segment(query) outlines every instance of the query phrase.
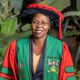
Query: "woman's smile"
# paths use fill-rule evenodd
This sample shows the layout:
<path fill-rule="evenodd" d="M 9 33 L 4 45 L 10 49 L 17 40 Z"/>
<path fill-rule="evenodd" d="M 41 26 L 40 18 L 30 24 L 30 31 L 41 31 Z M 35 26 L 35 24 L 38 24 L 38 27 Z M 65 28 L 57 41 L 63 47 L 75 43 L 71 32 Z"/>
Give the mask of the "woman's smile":
<path fill-rule="evenodd" d="M 32 25 L 31 23 L 33 35 L 37 38 L 45 37 L 46 36 L 48 31 L 50 27 L 50 19 L 46 16 L 40 13 L 38 13 L 33 17 L 32 21 Z"/>
<path fill-rule="evenodd" d="M 41 33 L 45 30 L 43 28 L 39 28 L 34 31 L 37 33 Z"/>

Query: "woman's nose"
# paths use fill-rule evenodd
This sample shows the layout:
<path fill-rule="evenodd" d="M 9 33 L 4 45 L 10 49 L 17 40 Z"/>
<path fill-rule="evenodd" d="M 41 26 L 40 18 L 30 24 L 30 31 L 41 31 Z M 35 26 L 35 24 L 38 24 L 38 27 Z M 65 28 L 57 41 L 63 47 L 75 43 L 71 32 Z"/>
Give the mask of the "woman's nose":
<path fill-rule="evenodd" d="M 40 21 L 37 25 L 37 27 L 42 27 L 43 25 Z"/>

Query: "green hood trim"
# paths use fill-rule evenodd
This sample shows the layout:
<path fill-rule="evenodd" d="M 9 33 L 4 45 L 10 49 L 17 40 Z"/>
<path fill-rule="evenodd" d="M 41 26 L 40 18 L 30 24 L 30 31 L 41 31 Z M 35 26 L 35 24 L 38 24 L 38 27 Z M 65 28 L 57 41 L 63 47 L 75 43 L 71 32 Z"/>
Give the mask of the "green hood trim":
<path fill-rule="evenodd" d="M 66 79 L 68 80 L 77 80 L 75 76 L 71 76 Z"/>
<path fill-rule="evenodd" d="M 73 66 L 69 66 L 65 68 L 65 70 L 67 73 L 70 72 L 68 73 L 73 72 L 75 71 Z"/>
<path fill-rule="evenodd" d="M 52 37 L 53 36 L 47 35 L 45 49 L 44 63 L 43 66 L 44 64 L 44 69 L 43 76 L 44 80 L 58 80 L 58 73 L 59 65 L 61 61 L 62 53 L 62 41 L 59 40 Z M 19 39 L 17 42 L 17 55 L 18 69 L 18 74 L 19 80 L 31 80 L 30 69 L 30 65 L 29 67 L 30 61 L 29 63 L 30 50 L 30 46 L 29 42 L 30 44 L 30 39 L 28 38 L 21 38 L 23 39 Z"/>

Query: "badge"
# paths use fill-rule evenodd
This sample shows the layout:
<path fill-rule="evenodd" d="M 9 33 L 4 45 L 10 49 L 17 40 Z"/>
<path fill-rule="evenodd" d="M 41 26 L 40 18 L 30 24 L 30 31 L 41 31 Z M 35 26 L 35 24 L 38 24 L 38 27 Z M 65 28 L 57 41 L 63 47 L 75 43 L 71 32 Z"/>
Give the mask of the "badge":
<path fill-rule="evenodd" d="M 59 64 L 57 59 L 56 61 L 53 59 L 48 59 L 48 65 L 49 67 L 48 72 L 51 72 L 58 73 L 58 68 Z"/>
<path fill-rule="evenodd" d="M 21 61 L 18 67 L 18 73 L 19 77 L 23 79 L 26 78 L 23 67 L 24 67 L 23 61 L 22 63 Z"/>
<path fill-rule="evenodd" d="M 24 66 L 24 65 L 21 61 L 20 64 L 18 67 L 18 69 L 22 69 Z"/>

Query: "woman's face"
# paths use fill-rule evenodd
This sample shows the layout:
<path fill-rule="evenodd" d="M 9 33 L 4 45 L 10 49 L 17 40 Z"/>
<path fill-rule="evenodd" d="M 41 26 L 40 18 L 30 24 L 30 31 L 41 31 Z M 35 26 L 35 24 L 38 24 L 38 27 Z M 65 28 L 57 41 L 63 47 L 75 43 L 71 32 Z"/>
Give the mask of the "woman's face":
<path fill-rule="evenodd" d="M 33 36 L 37 38 L 45 37 L 50 27 L 50 19 L 46 16 L 44 14 L 38 13 L 33 17 L 31 25 L 32 29 Z"/>

